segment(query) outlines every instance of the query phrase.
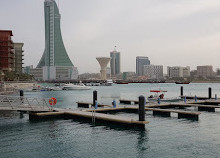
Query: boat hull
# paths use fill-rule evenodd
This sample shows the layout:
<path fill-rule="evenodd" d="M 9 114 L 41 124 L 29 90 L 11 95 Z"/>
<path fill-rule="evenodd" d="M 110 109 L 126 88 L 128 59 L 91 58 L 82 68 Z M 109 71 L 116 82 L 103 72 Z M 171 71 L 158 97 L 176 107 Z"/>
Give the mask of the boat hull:
<path fill-rule="evenodd" d="M 160 99 L 160 102 L 178 102 L 183 100 L 180 98 L 176 98 L 172 99 L 166 98 L 168 99 L 164 98 L 166 99 Z M 152 102 L 156 102 L 159 100 L 156 98 L 148 98 L 148 101 Z"/>

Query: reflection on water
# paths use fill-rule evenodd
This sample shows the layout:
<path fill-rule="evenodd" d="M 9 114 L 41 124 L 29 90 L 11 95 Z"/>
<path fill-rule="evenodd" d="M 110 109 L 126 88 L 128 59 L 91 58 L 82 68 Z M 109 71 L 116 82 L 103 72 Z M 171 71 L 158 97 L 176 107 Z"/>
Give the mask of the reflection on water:
<path fill-rule="evenodd" d="M 149 151 L 148 138 L 148 131 L 146 130 L 140 130 L 139 132 L 138 130 L 137 137 L 137 143 L 136 148 L 138 152 L 138 157 L 142 158 L 145 157 L 145 156 L 147 152 L 148 149 Z"/>

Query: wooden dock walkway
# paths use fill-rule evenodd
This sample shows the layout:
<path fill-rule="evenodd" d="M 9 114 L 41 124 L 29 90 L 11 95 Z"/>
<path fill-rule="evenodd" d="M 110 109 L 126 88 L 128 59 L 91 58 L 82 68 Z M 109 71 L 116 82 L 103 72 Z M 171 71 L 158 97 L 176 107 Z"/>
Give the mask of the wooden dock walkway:
<path fill-rule="evenodd" d="M 198 111 L 202 111 L 215 112 L 215 108 L 220 108 L 220 106 L 209 105 L 205 105 L 193 103 L 188 104 L 186 103 L 172 103 L 171 106 L 178 107 L 198 107 Z"/>
<path fill-rule="evenodd" d="M 117 124 L 121 124 L 134 127 L 140 127 L 142 128 L 146 126 L 144 125 L 150 123 L 147 121 L 139 121 L 135 119 L 131 118 L 118 116 L 106 114 L 100 113 L 94 113 L 90 111 L 74 110 L 67 110 L 55 108 L 56 112 L 52 112 L 36 113 L 31 113 L 31 119 L 39 119 L 57 116 L 63 116 L 71 118 L 74 118 L 82 120 L 86 119 L 87 120 L 94 120 L 100 122 L 104 122 Z"/>
<path fill-rule="evenodd" d="M 125 104 L 131 104 L 133 101 L 134 104 L 138 104 L 140 102 L 138 100 L 134 100 L 124 99 L 119 99 L 119 102 Z"/>
<path fill-rule="evenodd" d="M 153 111 L 153 115 L 157 115 L 169 117 L 171 116 L 171 113 L 177 113 L 179 119 L 182 118 L 186 118 L 191 119 L 198 120 L 199 116 L 201 113 L 199 112 L 189 111 L 169 109 L 152 108 L 145 106 L 145 110 L 148 111 Z M 132 106 L 118 106 L 115 108 L 106 108 L 96 109 L 96 112 L 100 113 L 109 112 L 132 112 L 137 113 L 138 111 L 138 106 L 134 106 L 136 105 Z M 90 112 L 93 110 L 89 109 L 87 110 L 84 111 Z M 167 103 L 166 106 L 168 106 Z"/>

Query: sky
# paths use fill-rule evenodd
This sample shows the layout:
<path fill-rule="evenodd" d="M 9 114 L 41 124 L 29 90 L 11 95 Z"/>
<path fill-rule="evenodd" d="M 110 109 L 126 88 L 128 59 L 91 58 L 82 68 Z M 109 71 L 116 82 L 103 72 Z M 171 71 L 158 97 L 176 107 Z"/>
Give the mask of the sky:
<path fill-rule="evenodd" d="M 79 73 L 93 72 L 97 73 L 101 69 L 95 57 L 109 57 L 115 46 L 117 51 L 121 52 L 121 71 L 136 71 L 136 56 L 147 56 L 153 65 L 163 65 L 166 74 L 166 66 L 190 66 L 192 71 L 196 66 L 203 65 L 213 65 L 214 70 L 220 67 L 220 0 L 58 0 L 57 2 L 61 16 L 61 31 L 65 47 L 70 58 L 74 65 L 78 67 Z M 24 66 L 33 65 L 36 67 L 43 53 L 45 47 L 44 40 L 44 0 L 0 0 L 0 30 L 13 30 L 13 42 L 24 42 Z"/>

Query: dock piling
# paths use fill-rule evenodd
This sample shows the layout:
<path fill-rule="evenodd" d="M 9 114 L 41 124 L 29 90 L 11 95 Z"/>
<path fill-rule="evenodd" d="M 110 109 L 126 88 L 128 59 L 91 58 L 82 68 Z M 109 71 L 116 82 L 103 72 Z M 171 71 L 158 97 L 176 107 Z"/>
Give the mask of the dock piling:
<path fill-rule="evenodd" d="M 183 96 L 183 86 L 181 86 L 180 92 L 180 96 Z"/>
<path fill-rule="evenodd" d="M 212 97 L 212 91 L 211 87 L 209 87 L 208 92 L 208 99 L 211 99 Z"/>
<path fill-rule="evenodd" d="M 24 94 L 23 90 L 20 90 L 20 99 L 23 104 L 24 96 L 23 98 Z"/>
<path fill-rule="evenodd" d="M 97 105 L 96 104 L 97 98 L 97 91 L 95 91 L 97 90 L 93 91 L 93 106 Z"/>
<path fill-rule="evenodd" d="M 140 97 L 139 95 L 139 111 L 138 109 L 139 115 L 139 121 L 145 121 L 145 106 L 146 102 L 145 97 L 141 95 Z"/>
<path fill-rule="evenodd" d="M 23 97 L 24 95 L 23 90 L 20 90 L 20 97 Z"/>

